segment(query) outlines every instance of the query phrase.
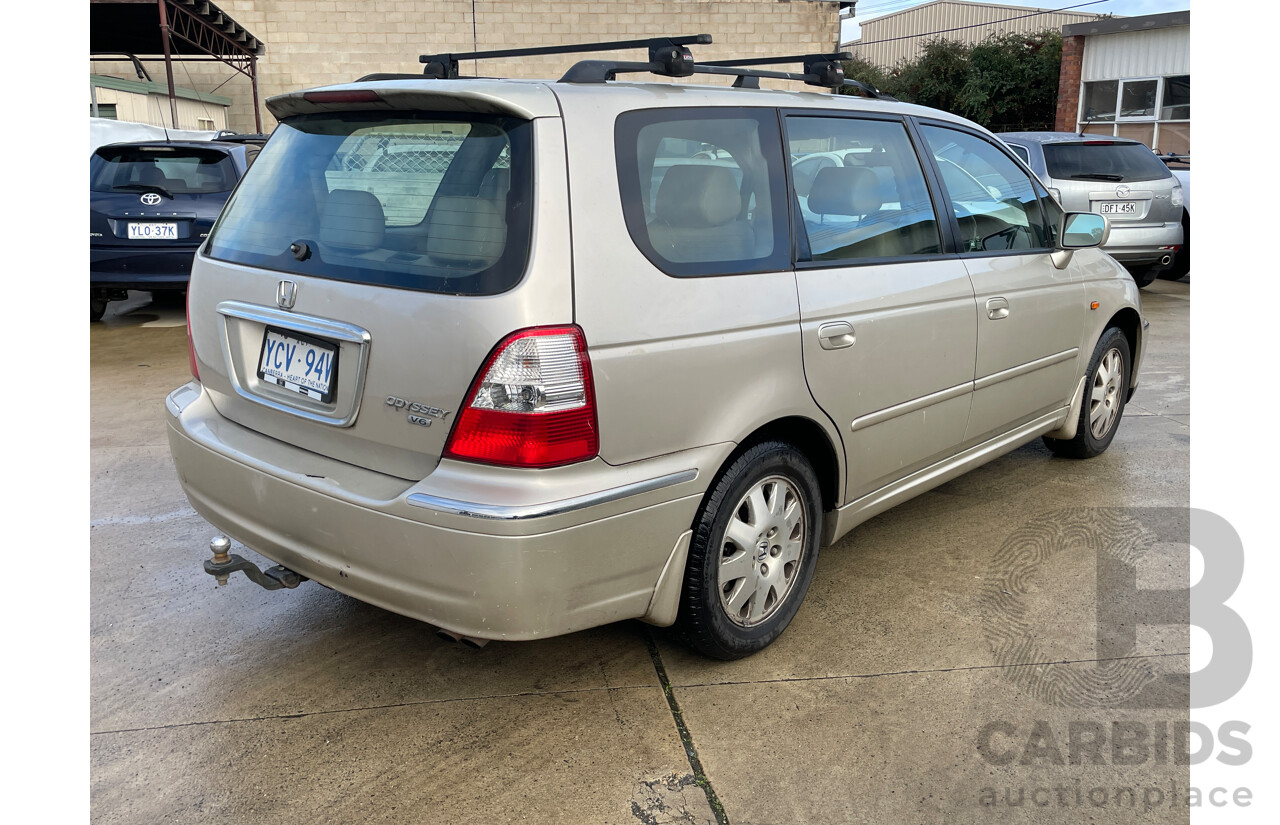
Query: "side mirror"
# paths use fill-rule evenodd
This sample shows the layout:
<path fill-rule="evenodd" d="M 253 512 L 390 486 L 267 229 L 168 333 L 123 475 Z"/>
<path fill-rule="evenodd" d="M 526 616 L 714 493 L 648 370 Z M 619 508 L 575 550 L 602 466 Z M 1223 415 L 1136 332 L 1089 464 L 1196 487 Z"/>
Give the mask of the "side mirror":
<path fill-rule="evenodd" d="M 1059 234 L 1059 248 L 1069 250 L 1098 247 L 1106 243 L 1109 237 L 1110 225 L 1106 217 L 1098 214 L 1077 212 L 1064 214 Z"/>

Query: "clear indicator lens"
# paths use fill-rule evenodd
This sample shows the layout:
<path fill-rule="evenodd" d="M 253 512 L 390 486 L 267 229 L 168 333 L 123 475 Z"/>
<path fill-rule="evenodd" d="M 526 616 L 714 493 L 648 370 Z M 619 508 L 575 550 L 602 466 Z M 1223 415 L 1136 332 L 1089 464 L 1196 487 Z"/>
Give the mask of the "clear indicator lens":
<path fill-rule="evenodd" d="M 477 409 L 524 413 L 553 412 L 578 408 L 586 405 L 586 394 L 580 360 L 573 335 L 550 335 L 521 338 L 511 342 L 490 367 L 471 405 Z"/>

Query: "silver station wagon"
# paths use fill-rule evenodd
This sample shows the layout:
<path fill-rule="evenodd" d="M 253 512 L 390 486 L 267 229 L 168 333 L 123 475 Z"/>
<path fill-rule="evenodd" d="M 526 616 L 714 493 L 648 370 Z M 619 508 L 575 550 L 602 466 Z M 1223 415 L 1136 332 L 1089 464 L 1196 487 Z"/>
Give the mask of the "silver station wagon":
<path fill-rule="evenodd" d="M 216 537 L 204 569 L 224 583 L 237 570 L 270 590 L 310 579 L 471 642 L 538 639 L 633 617 L 678 630 L 702 654 L 729 659 L 757 652 L 781 634 L 802 604 L 820 551 L 872 516 L 1040 436 L 1059 456 L 1093 457 L 1111 443 L 1136 382 L 1146 328 L 1134 280 L 1102 251 L 1109 224 L 1101 214 L 1066 214 L 996 137 L 960 117 L 887 99 L 840 74 L 838 55 L 794 57 L 803 72 L 756 68 L 763 60 L 696 64 L 688 48 L 706 35 L 620 44 L 649 48 L 649 62 L 581 61 L 557 82 L 457 78 L 458 55 L 424 56 L 428 76 L 371 76 L 355 83 L 277 96 L 267 103 L 280 124 L 197 254 L 188 291 L 192 381 L 167 396 L 168 435 L 179 476 L 190 502 L 212 525 L 278 565 L 264 571 Z M 734 85 L 616 81 L 632 72 L 734 78 Z M 759 90 L 759 77 L 801 80 L 821 91 Z M 853 82 L 867 97 L 832 95 L 829 89 Z"/>

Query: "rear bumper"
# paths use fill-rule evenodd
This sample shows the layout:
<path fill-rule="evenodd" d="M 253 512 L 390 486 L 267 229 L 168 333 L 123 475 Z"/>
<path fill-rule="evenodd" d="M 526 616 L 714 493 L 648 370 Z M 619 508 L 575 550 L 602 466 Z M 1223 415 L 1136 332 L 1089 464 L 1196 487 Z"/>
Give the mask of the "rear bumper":
<path fill-rule="evenodd" d="M 90 272 L 91 287 L 102 288 L 106 287 L 147 290 L 156 289 L 185 289 L 189 279 L 196 247 L 176 248 L 169 247 L 131 248 L 91 247 Z"/>
<path fill-rule="evenodd" d="M 1181 222 L 1167 223 L 1155 226 L 1144 226 L 1128 227 L 1113 221 L 1108 241 L 1102 249 L 1122 264 L 1157 264 L 1164 255 L 1177 254 L 1172 250 L 1162 248 L 1173 246 L 1180 247 L 1185 240 Z"/>
<path fill-rule="evenodd" d="M 191 383 L 171 393 L 166 401 L 169 444 L 182 486 L 193 507 L 214 526 L 277 563 L 356 598 L 458 633 L 479 638 L 517 640 L 552 636 L 647 614 L 666 564 L 693 519 L 709 474 L 695 469 L 732 448 L 705 448 L 615 468 L 595 461 L 555 471 L 514 471 L 445 461 L 422 483 L 401 481 L 309 453 L 256 433 L 221 417 L 200 385 Z M 541 488 L 553 490 L 551 501 L 528 501 Z M 542 472 L 561 476 L 544 485 Z M 506 483 L 524 473 L 525 485 Z M 565 495 L 576 484 L 580 494 Z M 489 490 L 487 502 L 476 493 Z"/>

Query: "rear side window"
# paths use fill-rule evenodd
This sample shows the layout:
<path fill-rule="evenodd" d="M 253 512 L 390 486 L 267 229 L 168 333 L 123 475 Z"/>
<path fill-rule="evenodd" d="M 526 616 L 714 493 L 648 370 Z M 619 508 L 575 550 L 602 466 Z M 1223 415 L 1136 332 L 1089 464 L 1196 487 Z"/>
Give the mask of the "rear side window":
<path fill-rule="evenodd" d="M 687 109 L 631 111 L 618 117 L 615 136 L 620 190 L 627 227 L 638 248 L 659 268 L 673 276 L 718 275 L 787 269 L 790 262 L 783 162 L 776 116 L 770 109 Z"/>
<path fill-rule="evenodd" d="M 941 253 L 941 247 L 936 218 L 920 163 L 902 122 L 794 115 L 787 118 L 788 152 L 792 160 L 794 188 L 809 260 L 826 261 L 898 257 Z"/>
<path fill-rule="evenodd" d="M 1110 182 L 1125 182 L 1166 179 L 1172 176 L 1165 164 L 1144 144 L 1103 141 L 1090 141 L 1081 143 L 1061 143 L 1047 144 L 1043 147 L 1048 175 L 1053 178 L 1068 180 L 1094 180 Z"/>
<path fill-rule="evenodd" d="M 210 257 L 284 272 L 443 293 L 477 295 L 503 292 L 518 283 L 526 265 L 531 227 L 531 125 L 525 120 L 479 116 L 460 119 L 412 113 L 395 114 L 355 112 L 300 116 L 284 120 L 263 149 L 212 231 L 206 252 Z"/>
<path fill-rule="evenodd" d="M 1015 144 L 1006 144 L 1015 155 L 1026 164 L 1030 165 L 1030 157 L 1029 150 L 1025 147 Z"/>
<path fill-rule="evenodd" d="M 170 195 L 226 193 L 234 187 L 238 178 L 232 159 L 226 152 L 220 150 L 178 146 L 107 146 L 98 149 L 91 158 L 91 190 L 97 192 L 139 193 L 149 191 L 162 192 Z"/>

